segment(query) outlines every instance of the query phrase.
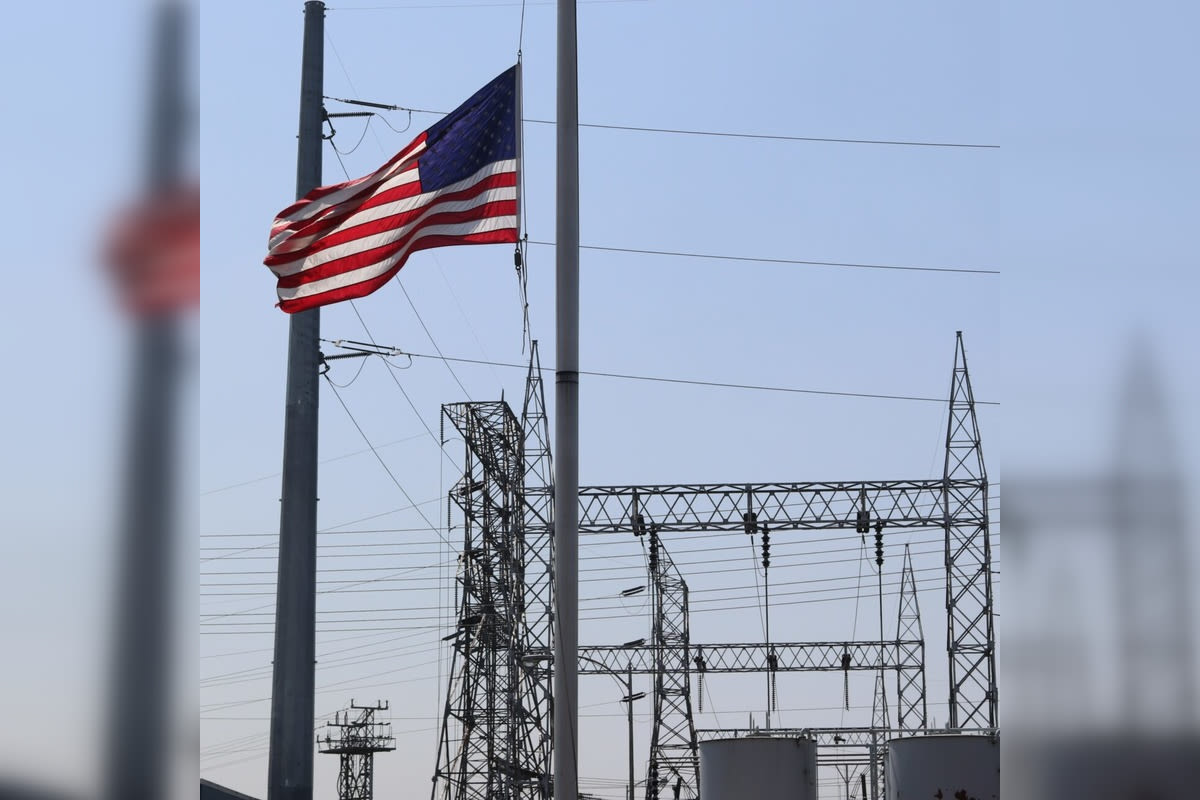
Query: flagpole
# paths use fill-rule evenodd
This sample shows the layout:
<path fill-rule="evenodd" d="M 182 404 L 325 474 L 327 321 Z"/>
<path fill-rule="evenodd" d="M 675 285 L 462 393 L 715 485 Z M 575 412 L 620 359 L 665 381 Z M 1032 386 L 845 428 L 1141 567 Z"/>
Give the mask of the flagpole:
<path fill-rule="evenodd" d="M 315 308 L 290 315 L 276 611 L 268 775 L 268 800 L 312 800 L 313 792 L 317 486 L 320 310 Z M 304 29 L 298 142 L 296 195 L 298 199 L 322 183 L 323 48 L 325 3 L 312 0 L 304 4 Z"/>
<path fill-rule="evenodd" d="M 578 689 L 578 388 L 579 240 L 578 103 L 576 0 L 558 0 L 557 58 L 558 64 L 557 86 L 556 271 L 556 380 L 554 486 L 555 573 L 554 732 L 555 800 L 578 800 Z"/>

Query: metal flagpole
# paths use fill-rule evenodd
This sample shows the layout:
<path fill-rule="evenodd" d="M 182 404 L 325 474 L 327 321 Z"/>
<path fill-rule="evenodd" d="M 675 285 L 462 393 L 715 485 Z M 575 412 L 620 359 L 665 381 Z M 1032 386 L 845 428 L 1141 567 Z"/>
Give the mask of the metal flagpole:
<path fill-rule="evenodd" d="M 555 563 L 554 572 L 555 617 L 554 664 L 554 800 L 578 800 L 577 754 L 578 708 L 577 700 L 578 640 L 578 356 L 579 264 L 578 106 L 576 0 L 558 0 L 557 41 L 557 110 L 556 141 L 557 163 L 556 196 L 556 405 L 555 409 L 554 510 Z"/>
<path fill-rule="evenodd" d="M 311 800 L 313 791 L 317 485 L 320 311 L 313 308 L 290 316 L 273 676 L 268 777 L 268 800 Z M 296 194 L 299 199 L 322 182 L 323 47 L 325 3 L 311 0 L 305 3 Z"/>

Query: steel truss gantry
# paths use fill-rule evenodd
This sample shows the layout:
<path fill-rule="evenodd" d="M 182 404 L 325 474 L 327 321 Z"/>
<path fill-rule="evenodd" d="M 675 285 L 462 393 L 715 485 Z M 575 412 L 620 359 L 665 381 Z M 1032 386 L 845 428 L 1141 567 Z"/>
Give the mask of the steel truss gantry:
<path fill-rule="evenodd" d="M 896 641 L 790 642 L 772 642 L 770 648 L 761 643 L 694 644 L 690 646 L 696 658 L 702 659 L 705 674 L 761 673 L 766 670 L 769 650 L 773 650 L 776 656 L 776 672 L 816 672 L 877 671 L 882 663 L 886 669 L 918 669 L 923 663 L 918 650 L 919 641 Z M 647 644 L 634 647 L 620 645 L 580 647 L 579 674 L 625 674 L 631 664 L 634 674 L 655 674 L 657 653 L 653 646 Z"/>
<path fill-rule="evenodd" d="M 947 643 L 950 682 L 949 727 L 993 729 L 997 724 L 991 544 L 989 526 L 988 483 L 961 331 L 956 338 L 942 480 L 914 480 L 743 484 L 687 484 L 580 487 L 580 533 L 636 533 L 639 527 L 652 523 L 659 535 L 675 532 L 744 532 L 748 525 L 768 524 L 776 536 L 788 531 L 841 529 L 858 530 L 865 523 L 888 530 L 907 528 L 943 528 L 946 587 Z M 910 707 L 906 719 L 916 710 Z"/>

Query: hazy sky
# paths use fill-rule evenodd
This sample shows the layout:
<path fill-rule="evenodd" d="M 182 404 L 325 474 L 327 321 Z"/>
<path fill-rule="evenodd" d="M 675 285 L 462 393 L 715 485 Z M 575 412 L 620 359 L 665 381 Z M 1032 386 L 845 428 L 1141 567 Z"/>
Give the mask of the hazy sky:
<path fill-rule="evenodd" d="M 1144 331 L 1164 368 L 1186 463 L 1197 431 L 1183 411 L 1197 402 L 1194 249 L 1196 211 L 1195 6 L 1185 2 L 1039 4 L 628 1 L 580 3 L 580 116 L 583 122 L 792 136 L 994 144 L 990 149 L 771 141 L 584 129 L 581 133 L 581 232 L 584 245 L 819 261 L 1001 270 L 996 276 L 749 263 L 588 251 L 582 254 L 581 365 L 587 370 L 855 392 L 942 396 L 948 389 L 955 330 L 964 332 L 977 399 L 1002 402 L 979 412 L 997 506 L 1005 471 L 1089 470 L 1109 458 L 1113 393 L 1133 332 Z M 302 2 L 204 2 L 196 18 L 197 152 L 203 192 L 203 297 L 186 418 L 190 451 L 186 508 L 200 536 L 201 775 L 263 797 L 287 327 L 262 260 L 270 218 L 293 199 Z M 386 576 L 379 592 L 336 592 L 320 598 L 317 714 L 327 716 L 351 700 L 390 699 L 399 751 L 378 761 L 379 796 L 427 791 L 448 661 L 441 638 L 452 617 L 451 554 L 396 488 L 326 385 L 321 400 L 321 530 L 323 588 Z M 92 606 L 70 604 L 62 583 L 98 588 L 107 540 L 82 534 L 109 512 L 120 400 L 122 338 L 93 269 L 83 280 L 58 279 L 54 308 L 16 302 L 5 315 L 19 388 L 8 394 L 23 423 L 8 432 L 6 529 L 27 532 L 12 545 L 30 562 L 64 564 L 53 585 L 4 569 L 6 605 L 39 604 L 39 623 L 12 625 L 13 645 L 40 647 L 50 629 L 64 660 L 99 647 Z M 946 408 L 937 403 L 823 397 L 584 378 L 581 390 L 581 481 L 585 484 L 919 478 L 940 475 Z M 65 29 L 51 8 L 24 9 L 4 31 L 5 67 L 45 79 L 11 86 L 6 173 L 30 205 L 65 204 L 9 241 L 11 296 L 44 295 L 46 277 L 87 262 L 108 209 L 136 183 L 143 8 L 79 6 Z M 324 94 L 448 111 L 515 60 L 521 11 L 518 3 L 363 3 L 328 11 Z M 502 362 L 521 362 L 521 314 L 510 248 L 491 246 L 421 252 L 379 293 L 323 312 L 322 335 Z M 460 440 L 437 447 L 441 403 L 522 396 L 520 370 L 370 359 L 339 362 L 330 374 L 350 411 L 429 522 L 445 527 L 445 495 L 463 458 Z M 853 535 L 822 543 L 792 533 L 777 540 L 771 580 L 781 592 L 828 588 L 832 602 L 780 605 L 771 620 L 779 641 L 875 637 L 873 579 Z M 749 546 L 708 554 L 694 542 L 665 543 L 692 567 L 693 611 L 694 641 L 751 641 L 761 634 Z M 614 597 L 645 580 L 637 544 L 589 549 L 585 539 L 582 643 L 616 643 L 647 634 L 644 603 Z M 619 797 L 625 761 L 617 686 L 597 676 L 581 682 L 581 772 L 584 790 Z M 324 154 L 328 183 L 370 172 L 437 117 L 394 113 L 370 123 L 343 118 Z M 851 683 L 852 712 L 841 713 L 841 676 L 789 676 L 779 680 L 783 725 L 869 723 L 870 679 Z M 912 533 L 929 651 L 930 715 L 946 721 L 939 532 Z M 525 116 L 554 118 L 554 6 L 528 4 L 524 25 Z M 540 242 L 554 239 L 554 127 L 531 123 L 525 131 L 527 233 Z M 531 325 L 548 369 L 553 363 L 553 249 L 533 245 L 528 256 Z M 761 712 L 762 681 L 710 681 L 700 727 L 734 726 Z M 14 714 L 33 714 L 40 691 L 67 708 L 90 688 L 14 665 Z M 82 190 L 64 199 L 43 177 L 66 158 L 76 160 Z M 333 797 L 336 759 L 317 757 L 317 792 Z M 638 708 L 638 775 L 644 774 L 650 704 Z M 889 537 L 886 576 L 895 576 L 907 533 Z"/>

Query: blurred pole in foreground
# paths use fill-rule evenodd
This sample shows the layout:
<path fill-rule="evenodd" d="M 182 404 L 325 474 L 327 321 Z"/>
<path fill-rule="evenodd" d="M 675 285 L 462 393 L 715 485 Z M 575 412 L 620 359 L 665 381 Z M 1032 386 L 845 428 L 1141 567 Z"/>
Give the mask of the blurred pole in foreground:
<path fill-rule="evenodd" d="M 1197 720 L 1196 666 L 1194 652 L 1185 491 L 1175 437 L 1163 394 L 1162 380 L 1146 341 L 1138 339 L 1119 400 L 1121 406 L 1117 432 L 1117 460 L 1110 492 L 1111 535 L 1115 552 L 1116 639 L 1120 647 L 1118 712 L 1124 726 L 1139 734 L 1155 731 L 1178 733 L 1195 727 Z"/>
<path fill-rule="evenodd" d="M 1005 508 L 1009 521 L 1009 557 L 1015 573 L 1026 573 L 1025 585 L 1014 595 L 1009 664 L 1025 691 L 1012 716 L 1017 733 L 1005 759 L 1006 794 L 1032 800 L 1066 797 L 1119 800 L 1194 797 L 1200 782 L 1200 718 L 1197 707 L 1196 625 L 1193 606 L 1195 525 L 1188 513 L 1190 480 L 1178 449 L 1184 438 L 1171 419 L 1167 379 L 1176 374 L 1156 368 L 1150 340 L 1133 343 L 1132 355 L 1115 398 L 1115 457 L 1110 463 L 1006 479 Z"/>
<path fill-rule="evenodd" d="M 148 800 L 167 796 L 168 764 L 172 749 L 170 658 L 172 601 L 171 582 L 177 544 L 174 495 L 177 462 L 177 395 L 180 373 L 179 315 L 198 300 L 199 191 L 183 182 L 183 51 L 186 20 L 182 2 L 162 2 L 154 9 L 145 198 L 120 219 L 107 244 L 106 261 L 117 286 L 121 303 L 134 320 L 132 374 L 127 423 L 127 439 L 118 535 L 113 652 L 111 657 L 101 797 L 107 800 Z"/>
<path fill-rule="evenodd" d="M 317 492 L 320 308 L 315 308 L 290 315 L 275 632 L 268 773 L 268 800 L 311 800 L 313 791 Z M 297 200 L 321 184 L 322 158 L 324 2 L 305 2 L 296 191 Z"/>

